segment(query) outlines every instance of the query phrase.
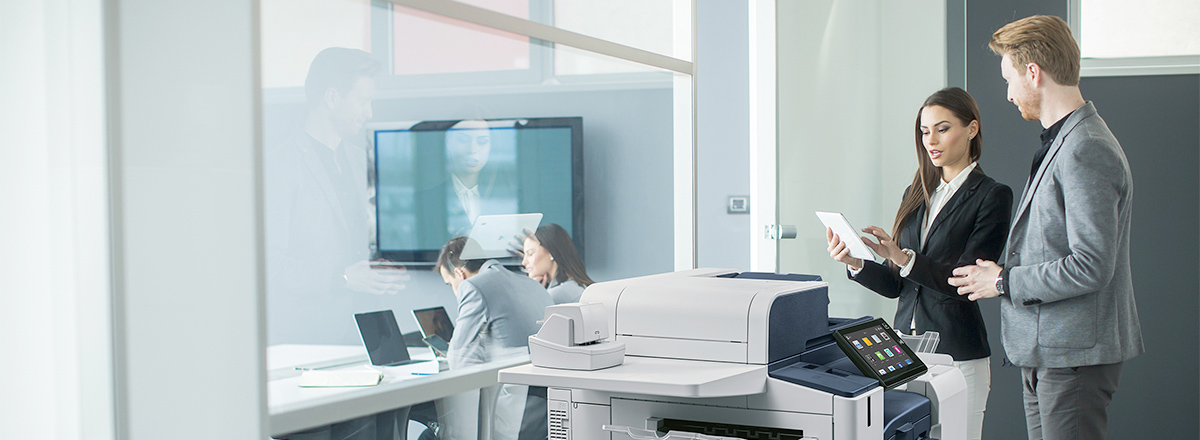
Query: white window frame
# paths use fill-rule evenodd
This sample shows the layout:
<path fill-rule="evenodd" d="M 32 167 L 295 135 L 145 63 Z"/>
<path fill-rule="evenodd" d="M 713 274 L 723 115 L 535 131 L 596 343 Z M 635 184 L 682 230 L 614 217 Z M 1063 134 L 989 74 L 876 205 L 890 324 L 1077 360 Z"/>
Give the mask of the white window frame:
<path fill-rule="evenodd" d="M 637 72 L 582 75 L 557 75 L 554 70 L 554 43 L 562 44 L 617 58 L 632 61 L 675 72 L 691 74 L 691 62 L 560 29 L 553 26 L 552 0 L 530 0 L 530 18 L 523 19 L 461 3 L 438 5 L 422 0 L 414 1 L 372 0 L 371 32 L 372 46 L 383 50 L 374 50 L 386 65 L 388 74 L 377 82 L 381 91 L 377 98 L 406 98 L 432 95 L 477 94 L 495 91 L 506 93 L 521 91 L 535 92 L 542 91 L 549 85 L 558 91 L 572 90 L 659 89 L 673 88 L 672 78 L 657 72 Z M 530 37 L 530 65 L 528 69 L 497 71 L 397 75 L 392 72 L 394 60 L 392 31 L 393 5 L 405 6 Z M 572 44 L 576 37 L 561 41 L 541 38 L 521 30 L 527 26 L 521 23 L 533 24 L 534 28 L 551 29 L 550 35 L 575 35 L 591 42 L 623 47 L 632 51 L 609 52 Z M 269 90 L 266 95 L 270 101 L 303 98 L 303 90 L 300 86 L 285 89 Z M 485 17 L 489 23 L 507 23 L 518 28 L 512 29 L 480 23 L 477 17 Z"/>
<path fill-rule="evenodd" d="M 1082 58 L 1081 63 L 1080 77 L 1142 76 L 1159 75 L 1200 74 L 1200 54 L 1196 55 L 1144 57 Z M 1077 42 L 1081 42 L 1081 0 L 1068 0 L 1068 23 Z"/>

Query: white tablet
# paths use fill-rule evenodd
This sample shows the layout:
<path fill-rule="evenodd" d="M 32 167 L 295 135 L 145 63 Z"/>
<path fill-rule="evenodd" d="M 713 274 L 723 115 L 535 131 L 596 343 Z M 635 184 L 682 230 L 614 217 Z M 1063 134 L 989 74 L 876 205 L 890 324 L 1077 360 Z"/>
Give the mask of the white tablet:
<path fill-rule="evenodd" d="M 838 235 L 841 240 L 846 243 L 851 257 L 867 260 L 874 260 L 875 256 L 869 247 L 861 241 L 859 232 L 848 221 L 843 214 L 836 212 L 832 212 L 816 211 L 816 214 L 824 225 L 832 230 L 834 234 Z"/>
<path fill-rule="evenodd" d="M 500 258 L 511 256 L 509 249 L 509 245 L 519 233 L 524 235 L 524 231 L 536 231 L 542 218 L 542 213 L 527 213 L 529 214 L 479 215 L 474 222 L 461 255 L 461 260 Z"/>

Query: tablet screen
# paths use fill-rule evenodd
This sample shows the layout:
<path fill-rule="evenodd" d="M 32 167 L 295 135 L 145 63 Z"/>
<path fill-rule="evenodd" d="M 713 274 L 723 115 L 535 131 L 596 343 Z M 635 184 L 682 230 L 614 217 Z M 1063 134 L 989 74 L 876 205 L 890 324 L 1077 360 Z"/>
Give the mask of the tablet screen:
<path fill-rule="evenodd" d="M 835 338 L 838 344 L 864 375 L 878 379 L 887 390 L 902 384 L 926 372 L 927 368 L 920 360 L 896 334 L 884 320 L 878 319 L 834 330 Z"/>
<path fill-rule="evenodd" d="M 820 221 L 842 240 L 850 250 L 849 254 L 851 257 L 866 260 L 872 260 L 875 258 L 873 253 L 867 245 L 863 243 L 857 230 L 853 228 L 843 214 L 835 212 L 816 211 L 816 215 L 819 217 Z"/>
<path fill-rule="evenodd" d="M 542 218 L 542 213 L 527 213 L 523 214 L 489 215 L 480 215 L 475 219 L 459 259 L 465 260 L 478 259 L 501 258 L 510 256 L 509 247 L 518 235 L 522 235 L 527 231 L 536 231 Z"/>

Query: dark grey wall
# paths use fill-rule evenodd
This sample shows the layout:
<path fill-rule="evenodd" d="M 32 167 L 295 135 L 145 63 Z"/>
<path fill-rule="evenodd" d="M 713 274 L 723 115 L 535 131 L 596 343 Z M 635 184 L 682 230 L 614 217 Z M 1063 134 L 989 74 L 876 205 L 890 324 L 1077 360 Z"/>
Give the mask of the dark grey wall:
<path fill-rule="evenodd" d="M 1134 180 L 1134 212 L 1131 246 L 1134 284 L 1147 353 L 1126 362 L 1119 389 L 1109 410 L 1109 438 L 1196 438 L 1200 430 L 1196 417 L 1200 412 L 1200 346 L 1196 337 L 1200 332 L 1200 285 L 1196 259 L 1200 252 L 1200 178 L 1200 75 L 1084 78 L 1080 86 L 1085 99 L 1093 101 L 1122 146 L 1130 162 Z M 1018 195 L 1024 189 L 1041 128 L 1040 124 L 1022 120 L 1015 106 L 1007 101 L 998 58 L 985 47 L 994 31 L 1010 21 L 1036 14 L 1066 15 L 1066 0 L 1010 0 L 1002 2 L 970 1 L 966 4 L 966 58 L 967 90 L 977 99 L 982 113 L 986 143 L 981 163 L 989 175 L 1011 186 Z M 997 301 L 985 301 L 982 305 L 994 351 L 992 359 L 992 388 L 985 419 L 984 437 L 996 439 L 1025 438 L 1019 369 L 1002 366 L 999 308 Z"/>

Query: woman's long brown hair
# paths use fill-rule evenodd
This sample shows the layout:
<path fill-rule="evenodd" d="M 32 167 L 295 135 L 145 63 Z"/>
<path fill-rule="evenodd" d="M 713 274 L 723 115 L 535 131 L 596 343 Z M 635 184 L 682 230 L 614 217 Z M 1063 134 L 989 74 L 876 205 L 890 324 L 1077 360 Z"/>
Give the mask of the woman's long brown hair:
<path fill-rule="evenodd" d="M 956 87 L 949 87 L 938 91 L 928 97 L 918 111 L 915 124 L 915 139 L 918 168 L 896 215 L 892 235 L 894 240 L 910 217 L 919 207 L 928 202 L 932 193 L 938 186 L 942 174 L 940 168 L 933 164 L 923 144 L 923 138 L 921 130 L 921 113 L 926 107 L 939 106 L 951 111 L 963 125 L 968 125 L 972 121 L 980 121 L 980 115 L 976 101 L 963 89 Z M 973 162 L 980 158 L 982 150 L 982 123 L 980 122 L 975 136 L 969 142 L 969 156 Z"/>
<path fill-rule="evenodd" d="M 570 236 L 561 226 L 553 223 L 548 223 L 538 227 L 534 235 L 536 239 L 542 247 L 548 251 L 558 265 L 558 269 L 555 279 L 560 283 L 570 279 L 575 281 L 585 288 L 595 282 L 589 277 Z"/>

